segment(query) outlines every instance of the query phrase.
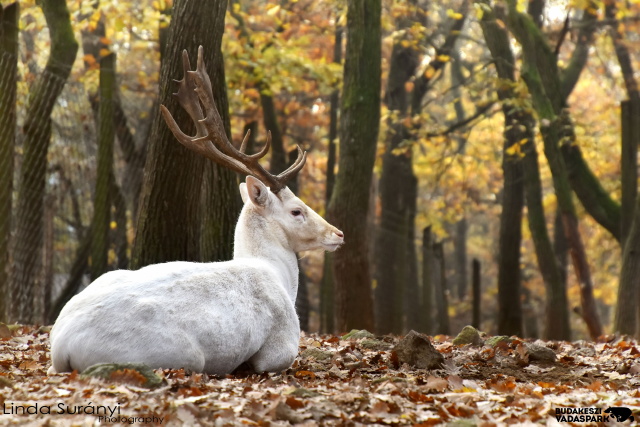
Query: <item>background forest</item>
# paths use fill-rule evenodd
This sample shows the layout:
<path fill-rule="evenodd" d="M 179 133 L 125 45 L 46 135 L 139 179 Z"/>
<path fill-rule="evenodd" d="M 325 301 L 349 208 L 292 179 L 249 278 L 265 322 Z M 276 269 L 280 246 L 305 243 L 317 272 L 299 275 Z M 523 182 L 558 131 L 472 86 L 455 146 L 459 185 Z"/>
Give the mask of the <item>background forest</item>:
<path fill-rule="evenodd" d="M 250 129 L 249 151 L 259 151 L 269 129 L 273 139 L 269 170 L 284 171 L 297 144 L 309 153 L 307 163 L 291 190 L 345 233 L 346 245 L 335 254 L 301 253 L 301 282 L 297 304 L 303 329 L 328 333 L 363 327 L 381 333 L 402 333 L 412 329 L 432 334 L 452 334 L 469 322 L 487 332 L 552 339 L 595 338 L 606 332 L 637 333 L 640 291 L 640 209 L 634 209 L 637 197 L 637 149 L 640 138 L 640 94 L 638 90 L 640 3 L 636 0 L 506 0 L 334 0 L 98 1 L 62 0 L 3 2 L 0 17 L 0 295 L 4 322 L 51 323 L 71 296 L 105 271 L 174 260 L 213 261 L 231 258 L 233 229 L 241 205 L 237 188 L 240 177 L 209 163 L 179 145 L 160 117 L 159 104 L 167 106 L 183 129 L 191 124 L 171 95 L 182 72 L 181 51 L 187 49 L 194 64 L 197 45 L 202 43 L 218 106 L 236 145 Z"/>

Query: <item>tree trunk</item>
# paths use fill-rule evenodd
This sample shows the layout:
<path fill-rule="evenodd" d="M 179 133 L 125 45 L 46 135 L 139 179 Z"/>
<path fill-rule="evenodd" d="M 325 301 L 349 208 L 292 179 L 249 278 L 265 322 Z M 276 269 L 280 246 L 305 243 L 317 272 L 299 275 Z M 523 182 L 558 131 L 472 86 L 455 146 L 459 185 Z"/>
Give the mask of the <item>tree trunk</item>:
<path fill-rule="evenodd" d="M 111 218 L 111 200 L 113 172 L 113 149 L 115 133 L 113 123 L 114 110 L 113 105 L 116 70 L 116 54 L 110 53 L 100 59 L 99 115 L 98 128 L 98 146 L 96 180 L 94 199 L 94 214 L 92 222 L 91 256 L 90 271 L 91 281 L 95 280 L 108 270 L 108 253 L 110 245 L 109 233 Z"/>
<path fill-rule="evenodd" d="M 409 274 L 410 264 L 417 261 L 409 259 L 408 245 L 413 243 L 413 235 L 407 234 L 414 230 L 415 210 L 411 208 L 415 203 L 416 178 L 413 173 L 411 148 L 400 154 L 394 152 L 402 143 L 410 138 L 410 133 L 403 122 L 408 112 L 408 95 L 404 85 L 412 78 L 419 63 L 417 51 L 411 46 L 403 47 L 401 38 L 394 42 L 390 63 L 390 69 L 385 100 L 389 111 L 398 115 L 396 119 L 389 119 L 389 130 L 385 152 L 383 156 L 380 183 L 380 202 L 381 212 L 376 244 L 375 259 L 377 285 L 375 289 L 376 317 L 376 332 L 382 334 L 394 333 L 398 334 L 403 333 L 405 308 L 405 295 L 416 294 L 411 288 L 417 289 L 417 283 L 409 283 Z"/>
<path fill-rule="evenodd" d="M 565 100 L 561 96 L 561 84 L 555 56 L 547 44 L 545 38 L 529 17 L 516 11 L 515 2 L 511 0 L 509 4 L 509 27 L 523 47 L 524 59 L 522 74 L 533 100 L 534 107 L 541 121 L 541 129 L 546 155 L 551 170 L 555 192 L 562 215 L 563 226 L 571 249 L 570 253 L 580 288 L 582 314 L 593 340 L 603 333 L 593 294 L 593 285 L 584 247 L 579 233 L 577 217 L 573 203 L 567 168 L 560 150 L 560 145 L 570 145 L 571 136 L 568 130 L 571 124 L 565 109 Z"/>
<path fill-rule="evenodd" d="M 472 321 L 471 325 L 477 329 L 481 329 L 481 266 L 480 261 L 475 257 L 472 262 L 472 302 L 473 306 L 472 311 Z"/>
<path fill-rule="evenodd" d="M 121 189 L 117 184 L 114 176 L 112 176 L 110 180 L 111 184 L 110 192 L 110 197 L 114 210 L 114 215 L 113 220 L 116 227 L 112 232 L 112 236 L 109 240 L 113 242 L 115 248 L 116 262 L 117 269 L 128 269 L 128 259 L 127 220 L 127 210 L 126 201 Z"/>
<path fill-rule="evenodd" d="M 427 334 L 433 333 L 434 289 L 434 264 L 433 247 L 431 235 L 431 226 L 423 228 L 422 253 L 422 278 L 421 311 L 421 331 Z"/>
<path fill-rule="evenodd" d="M 346 233 L 346 244 L 334 256 L 334 278 L 336 287 L 337 329 L 342 331 L 354 328 L 372 330 L 374 325 L 373 302 L 371 292 L 371 278 L 369 267 L 367 233 L 367 221 L 372 172 L 375 157 L 380 115 L 381 41 L 381 0 L 349 0 L 347 16 L 347 44 L 345 58 L 344 79 L 341 114 L 339 173 L 327 216 L 331 223 Z"/>
<path fill-rule="evenodd" d="M 333 273 L 332 254 L 325 251 L 324 260 L 323 273 L 320 292 L 320 332 L 334 333 L 334 310 Z M 328 209 L 335 183 L 336 145 L 336 141 L 338 137 L 339 90 L 337 89 L 331 93 L 330 104 L 330 115 L 326 178 L 325 209 Z M 342 43 L 343 27 L 337 27 L 335 31 L 334 50 L 333 62 L 340 64 L 342 61 Z"/>
<path fill-rule="evenodd" d="M 29 104 L 24 126 L 23 161 L 18 184 L 18 195 L 16 211 L 16 230 L 14 254 L 15 261 L 12 276 L 12 285 L 13 321 L 29 323 L 34 319 L 33 305 L 34 291 L 38 286 L 37 281 L 42 251 L 43 219 L 47 160 L 47 156 L 51 135 L 51 113 L 70 73 L 78 48 L 71 25 L 68 9 L 64 0 L 51 0 L 40 3 L 49 29 L 51 41 L 51 51 L 46 67 L 36 82 L 30 95 Z"/>
<path fill-rule="evenodd" d="M 447 285 L 444 250 L 444 246 L 443 242 L 438 242 L 433 244 L 434 275 L 435 289 L 436 316 L 437 322 L 435 333 L 449 335 L 450 333 L 450 326 L 448 310 L 448 289 Z"/>
<path fill-rule="evenodd" d="M 132 268 L 138 268 L 150 264 L 176 260 L 201 261 L 200 236 L 202 229 L 202 187 L 205 159 L 192 152 L 177 142 L 157 109 L 155 114 L 149 142 L 136 234 L 132 258 Z M 210 80 L 220 83 L 219 70 L 213 67 L 216 55 L 220 55 L 220 46 L 223 32 L 227 1 L 222 0 L 195 2 L 177 0 L 174 4 L 165 55 L 169 60 L 162 61 L 160 84 L 160 102 L 172 111 L 177 123 L 188 133 L 194 130 L 194 126 L 186 111 L 179 107 L 178 101 L 171 95 L 175 90 L 173 80 L 182 74 L 181 53 L 184 48 L 195 58 L 198 45 L 204 46 L 204 61 L 213 72 Z"/>
<path fill-rule="evenodd" d="M 504 177 L 502 209 L 500 220 L 498 271 L 498 334 L 511 336 L 512 335 L 522 336 L 522 308 L 520 299 L 521 293 L 520 257 L 522 219 L 522 213 L 524 205 L 523 178 L 523 170 L 521 162 L 517 155 L 508 155 L 511 149 L 518 146 L 523 138 L 523 133 L 516 118 L 510 112 L 511 106 L 504 105 L 505 125 L 502 166 Z"/>
<path fill-rule="evenodd" d="M 223 261 L 232 259 L 235 227 L 242 205 L 238 190 L 238 178 L 236 173 L 226 168 L 212 162 L 205 162 L 205 177 L 202 196 L 203 201 L 202 214 L 203 219 L 201 240 L 202 260 L 206 262 Z M 218 43 L 211 74 L 213 95 L 228 138 L 231 142 L 231 131 L 226 81 L 223 58 Z"/>
<path fill-rule="evenodd" d="M 6 312 L 5 307 L 9 298 L 9 247 L 10 243 L 14 163 L 14 152 L 16 121 L 16 110 L 18 47 L 18 38 L 19 4 L 15 2 L 4 7 L 0 6 L 0 77 L 0 129 L 0 322 L 6 322 Z"/>
<path fill-rule="evenodd" d="M 638 145 L 640 138 L 640 102 L 630 100 L 622 102 L 622 178 L 622 234 L 625 245 L 621 277 L 619 284 L 614 326 L 614 331 L 625 334 L 633 334 L 639 326 L 636 309 L 640 295 L 640 287 L 637 281 L 628 276 L 633 273 L 634 267 L 628 266 L 625 262 L 637 263 L 636 254 L 638 242 L 630 243 L 632 233 L 631 228 L 632 222 L 637 215 L 633 206 L 628 206 L 633 197 L 634 205 L 638 199 L 637 194 L 637 178 L 636 161 Z M 636 245 L 631 247 L 626 249 L 627 244 Z M 629 243 L 625 242 L 629 238 Z"/>
<path fill-rule="evenodd" d="M 505 117 L 505 139 L 509 137 L 513 141 L 525 141 L 521 147 L 515 147 L 514 152 L 522 156 L 522 175 L 527 208 L 527 216 L 540 270 L 545 284 L 547 297 L 546 301 L 545 334 L 548 339 L 569 339 L 570 335 L 569 315 L 567 301 L 566 290 L 562 281 L 547 228 L 542 199 L 542 187 L 533 133 L 534 120 L 531 113 L 524 109 L 516 109 L 511 106 L 512 100 L 518 98 L 510 85 L 503 85 L 498 91 L 498 95 L 503 103 L 503 113 Z M 506 82 L 515 82 L 514 58 L 510 46 L 507 32 L 496 21 L 496 16 L 501 10 L 497 10 L 495 14 L 486 10 L 481 21 L 483 32 L 494 61 L 499 78 Z M 506 19 L 501 15 L 502 21 Z"/>
<path fill-rule="evenodd" d="M 628 334 L 634 334 L 640 337 L 640 292 L 636 291 L 640 288 L 640 196 L 636 201 L 633 220 L 627 241 L 624 248 L 618 295 L 618 308 L 616 312 L 614 324 L 617 332 Z M 620 302 L 628 298 L 635 298 L 631 303 L 635 303 L 635 307 L 630 307 L 624 306 L 624 309 L 620 310 Z"/>

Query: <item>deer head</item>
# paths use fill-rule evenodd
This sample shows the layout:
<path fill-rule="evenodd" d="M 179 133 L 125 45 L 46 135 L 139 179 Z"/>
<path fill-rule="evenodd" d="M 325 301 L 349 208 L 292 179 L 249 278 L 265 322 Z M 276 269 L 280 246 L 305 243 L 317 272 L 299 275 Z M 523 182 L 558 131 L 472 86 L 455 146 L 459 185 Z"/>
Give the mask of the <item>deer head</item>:
<path fill-rule="evenodd" d="M 227 137 L 213 98 L 211 83 L 205 68 L 203 58 L 203 49 L 201 45 L 198 50 L 197 66 L 195 71 L 191 71 L 187 52 L 183 50 L 183 79 L 176 82 L 180 85 L 176 94 L 180 104 L 188 113 L 196 126 L 196 136 L 189 136 L 183 133 L 166 107 L 161 105 L 162 114 L 169 127 L 179 142 L 191 150 L 206 157 L 215 162 L 247 176 L 246 182 L 239 185 L 245 208 L 236 229 L 235 255 L 250 253 L 256 246 L 255 242 L 261 240 L 256 234 L 268 232 L 279 235 L 284 247 L 295 252 L 315 249 L 336 250 L 343 242 L 344 234 L 330 224 L 298 198 L 287 188 L 286 183 L 300 171 L 306 162 L 306 153 L 298 147 L 298 156 L 295 162 L 286 170 L 278 175 L 272 175 L 259 164 L 259 160 L 266 155 L 270 147 L 271 136 L 268 132 L 265 146 L 260 152 L 252 155 L 245 154 L 246 145 L 250 132 L 245 135 L 239 150 L 234 147 Z M 245 211 L 264 222 L 263 226 L 247 225 Z"/>

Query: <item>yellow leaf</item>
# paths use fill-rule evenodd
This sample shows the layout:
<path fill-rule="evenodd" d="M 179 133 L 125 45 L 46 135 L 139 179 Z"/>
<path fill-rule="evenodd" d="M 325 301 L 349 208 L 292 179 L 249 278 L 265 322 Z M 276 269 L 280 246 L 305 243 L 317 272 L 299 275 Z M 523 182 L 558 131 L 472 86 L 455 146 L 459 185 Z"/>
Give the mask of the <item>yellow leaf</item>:
<path fill-rule="evenodd" d="M 510 156 L 512 156 L 520 154 L 520 145 L 516 143 L 512 145 L 505 150 L 505 153 Z"/>
<path fill-rule="evenodd" d="M 117 222 L 115 221 L 111 221 L 110 223 L 110 227 L 113 231 L 114 230 L 117 228 Z"/>
<path fill-rule="evenodd" d="M 267 11 L 267 15 L 272 16 L 278 13 L 280 9 L 280 7 L 278 4 Z"/>
<path fill-rule="evenodd" d="M 463 15 L 459 13 L 452 10 L 453 9 L 448 9 L 447 12 L 447 16 L 450 18 L 457 20 L 459 20 L 463 18 Z"/>
<path fill-rule="evenodd" d="M 100 57 L 104 57 L 107 56 L 112 53 L 111 52 L 109 49 L 103 48 L 99 51 Z"/>
<path fill-rule="evenodd" d="M 446 55 L 438 55 L 437 58 L 438 61 L 443 62 L 448 62 L 450 60 L 450 56 Z"/>

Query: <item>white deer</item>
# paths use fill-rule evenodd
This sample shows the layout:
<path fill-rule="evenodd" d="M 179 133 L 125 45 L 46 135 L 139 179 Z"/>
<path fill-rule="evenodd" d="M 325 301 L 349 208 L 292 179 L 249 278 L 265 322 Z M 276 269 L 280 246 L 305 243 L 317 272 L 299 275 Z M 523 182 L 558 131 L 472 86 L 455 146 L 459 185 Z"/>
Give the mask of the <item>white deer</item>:
<path fill-rule="evenodd" d="M 163 116 L 177 139 L 188 148 L 247 176 L 240 189 L 244 205 L 236 226 L 233 261 L 211 263 L 171 262 L 147 266 L 136 271 L 121 270 L 105 273 L 65 305 L 51 331 L 52 372 L 81 371 L 96 363 L 139 362 L 155 368 L 182 368 L 219 375 L 230 373 L 247 361 L 256 372 L 283 370 L 291 366 L 298 352 L 300 328 L 294 305 L 298 286 L 298 268 L 296 252 L 317 249 L 335 251 L 343 242 L 343 233 L 325 221 L 291 192 L 285 185 L 304 165 L 307 155 L 298 147 L 298 160 L 279 176 L 270 175 L 257 163 L 269 150 L 270 138 L 262 151 L 254 155 L 244 155 L 248 133 L 238 151 L 228 141 L 213 99 L 210 81 L 204 66 L 200 46 L 196 71 L 191 72 L 187 52 L 183 53 L 184 75 L 176 95 L 197 126 L 197 135 L 191 138 L 182 132 L 166 108 L 162 106 Z"/>

